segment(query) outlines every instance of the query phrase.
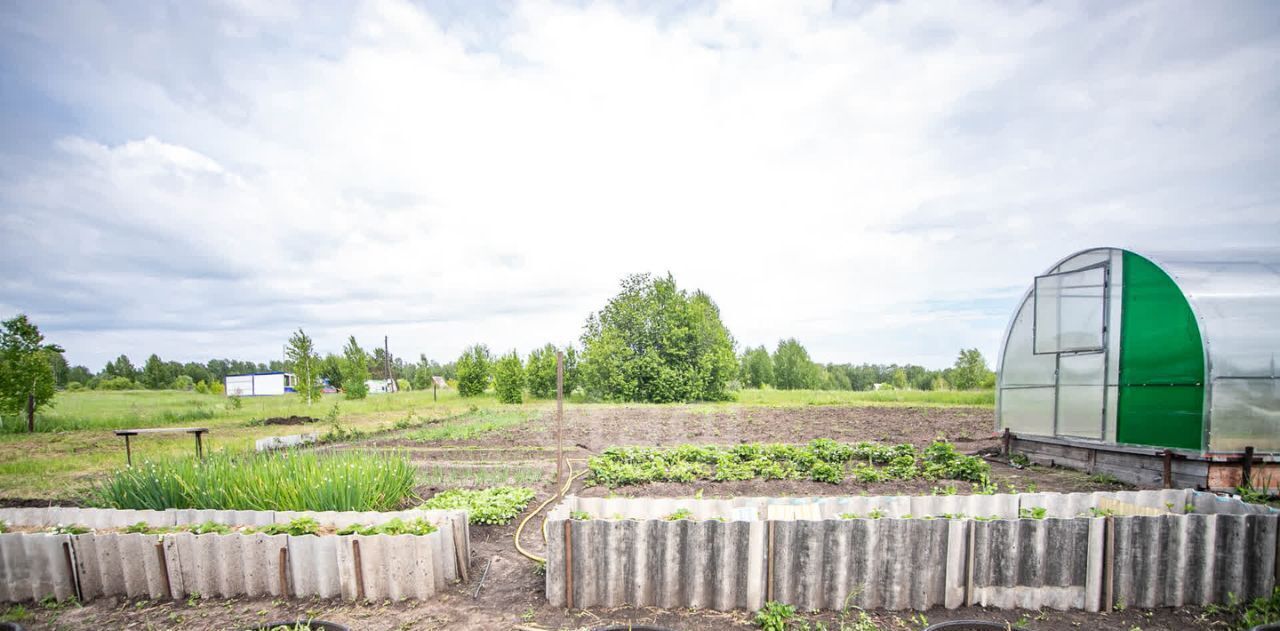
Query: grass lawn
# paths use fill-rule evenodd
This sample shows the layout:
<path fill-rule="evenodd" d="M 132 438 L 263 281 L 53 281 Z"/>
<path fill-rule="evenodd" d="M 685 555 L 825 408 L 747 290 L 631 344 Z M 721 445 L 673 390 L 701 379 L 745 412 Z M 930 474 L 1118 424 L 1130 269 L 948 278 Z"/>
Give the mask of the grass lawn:
<path fill-rule="evenodd" d="M 309 406 L 296 395 L 242 398 L 238 408 L 227 397 L 172 391 L 94 391 L 58 393 L 54 405 L 37 416 L 37 434 L 25 434 L 25 426 L 9 418 L 0 430 L 0 498 L 78 499 L 106 473 L 125 464 L 124 441 L 110 433 L 113 429 L 165 427 L 207 427 L 205 450 L 252 450 L 254 440 L 268 436 L 329 431 L 335 406 L 341 428 L 369 433 L 389 430 L 431 420 L 447 420 L 442 423 L 425 425 L 412 436 L 425 442 L 465 438 L 513 427 L 554 408 L 553 401 L 531 401 L 519 406 L 500 405 L 492 395 L 463 400 L 453 390 L 440 392 L 437 402 L 428 391 L 369 396 L 363 400 L 347 401 L 340 395 L 328 395 Z M 810 405 L 901 406 L 993 406 L 993 392 L 878 392 L 748 390 L 738 393 L 738 401 L 698 405 L 703 409 L 739 406 L 793 407 Z M 193 454 L 193 439 L 188 433 L 136 437 L 132 443 L 135 462 L 147 458 Z M 295 415 L 319 418 L 322 422 L 305 425 L 261 425 L 262 419 Z M 571 404 L 581 404 L 579 396 Z"/>

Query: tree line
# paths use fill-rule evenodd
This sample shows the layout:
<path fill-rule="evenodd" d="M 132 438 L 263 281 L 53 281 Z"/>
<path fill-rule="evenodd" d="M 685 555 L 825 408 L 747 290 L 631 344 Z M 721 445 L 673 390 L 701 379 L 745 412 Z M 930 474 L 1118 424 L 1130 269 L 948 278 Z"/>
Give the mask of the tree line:
<path fill-rule="evenodd" d="M 0 323 L 0 416 L 14 415 L 49 404 L 57 389 L 173 389 L 222 394 L 227 375 L 273 371 L 293 372 L 297 377 L 296 390 L 310 402 L 318 397 L 325 384 L 353 399 L 368 395 L 367 381 L 394 379 L 400 389 L 428 389 L 437 375 L 454 384 L 462 397 L 478 396 L 492 389 L 500 400 L 517 404 L 526 395 L 546 399 L 555 395 L 556 353 L 565 353 L 564 393 L 582 392 L 587 398 L 606 401 L 673 402 L 729 400 L 739 388 L 866 390 L 881 388 L 932 390 L 994 388 L 995 378 L 978 349 L 962 349 L 953 366 L 939 371 L 911 364 L 824 364 L 813 362 L 806 348 L 794 338 L 780 340 L 772 353 L 762 345 L 736 353 L 737 343 L 721 320 L 718 306 L 704 291 L 680 289 L 672 276 L 658 277 L 642 274 L 623 278 L 620 292 L 585 320 L 580 347 L 546 344 L 523 357 L 514 350 L 495 356 L 485 344 L 472 344 L 453 362 L 441 363 L 420 354 L 416 362 L 388 356 L 384 347 L 366 351 L 351 335 L 340 353 L 317 354 L 313 340 L 301 328 L 288 339 L 283 359 L 263 362 L 216 358 L 203 363 L 166 361 L 153 353 L 138 367 L 123 353 L 95 373 L 83 365 L 68 366 L 62 347 L 45 342 L 36 325 L 23 314 Z"/>
<path fill-rule="evenodd" d="M 780 340 L 772 355 L 764 346 L 746 349 L 739 358 L 739 379 L 742 387 L 755 388 L 838 390 L 908 389 L 919 390 L 969 390 L 995 388 L 995 373 L 988 368 L 985 359 L 977 349 L 962 349 L 952 367 L 936 370 L 910 364 L 823 364 L 811 361 L 807 350 L 795 338 Z"/>

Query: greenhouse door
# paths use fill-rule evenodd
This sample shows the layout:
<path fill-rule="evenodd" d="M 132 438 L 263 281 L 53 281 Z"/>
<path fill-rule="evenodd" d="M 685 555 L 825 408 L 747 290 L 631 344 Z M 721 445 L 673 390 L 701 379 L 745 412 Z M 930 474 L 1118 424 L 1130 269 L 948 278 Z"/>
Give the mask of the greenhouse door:
<path fill-rule="evenodd" d="M 1103 263 L 1081 269 L 1036 277 L 1035 284 L 1034 354 L 1055 355 L 1056 365 L 1055 378 L 1054 435 L 1094 439 L 1103 439 L 1106 414 L 1107 370 L 1109 358 L 1107 338 L 1109 291 L 1109 264 Z"/>

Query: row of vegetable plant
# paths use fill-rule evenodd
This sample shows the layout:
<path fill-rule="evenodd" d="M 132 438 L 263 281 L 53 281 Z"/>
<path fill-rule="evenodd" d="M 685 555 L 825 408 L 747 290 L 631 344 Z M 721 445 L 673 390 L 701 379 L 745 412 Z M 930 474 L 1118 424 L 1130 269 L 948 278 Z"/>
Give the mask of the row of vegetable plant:
<path fill-rule="evenodd" d="M 413 494 L 416 470 L 404 454 L 370 451 L 287 451 L 247 454 L 219 453 L 202 459 L 172 459 L 146 462 L 117 470 L 94 492 L 91 503 L 108 508 L 161 510 L 169 508 L 324 511 L 386 511 L 399 509 Z"/>
<path fill-rule="evenodd" d="M 726 481 L 758 479 L 806 479 L 837 484 L 850 477 L 862 483 L 922 478 L 927 480 L 948 479 L 972 482 L 981 490 L 991 486 L 989 477 L 990 467 L 981 457 L 960 454 L 950 442 L 938 440 L 921 450 L 910 444 L 887 445 L 869 442 L 847 444 L 828 439 L 816 439 L 804 446 L 785 444 L 744 444 L 731 447 L 682 445 L 669 448 L 613 447 L 590 459 L 591 482 L 612 488 L 651 482 L 691 482 L 701 480 Z"/>
<path fill-rule="evenodd" d="M 470 523 L 476 525 L 500 525 L 507 524 L 525 509 L 535 496 L 534 489 L 517 486 L 500 486 L 480 490 L 466 489 L 455 489 L 442 492 L 428 500 L 419 508 L 446 510 L 465 510 L 468 514 Z"/>

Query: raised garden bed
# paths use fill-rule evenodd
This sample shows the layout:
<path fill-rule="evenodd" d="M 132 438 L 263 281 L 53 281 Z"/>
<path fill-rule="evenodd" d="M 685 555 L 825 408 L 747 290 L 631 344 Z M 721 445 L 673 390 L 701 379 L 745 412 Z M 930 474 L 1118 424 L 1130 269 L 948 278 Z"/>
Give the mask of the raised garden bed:
<path fill-rule="evenodd" d="M 0 601 L 38 601 L 51 596 L 61 601 L 73 596 L 83 601 L 102 596 L 117 596 L 176 599 L 192 595 L 220 597 L 341 597 L 348 600 L 427 598 L 450 581 L 466 577 L 470 554 L 468 519 L 464 511 L 326 512 L 181 510 L 148 511 L 66 508 L 0 508 L 0 520 L 16 532 L 0 533 Z"/>
<path fill-rule="evenodd" d="M 739 498 L 730 500 L 588 498 L 568 497 L 549 514 L 546 592 L 551 605 L 573 607 L 651 606 L 757 610 L 770 599 L 808 610 L 849 608 L 926 609 L 933 606 L 1107 610 L 1115 605 L 1149 607 L 1205 604 L 1268 595 L 1276 584 L 1277 510 L 1190 490 L 1105 493 L 804 498 Z"/>

